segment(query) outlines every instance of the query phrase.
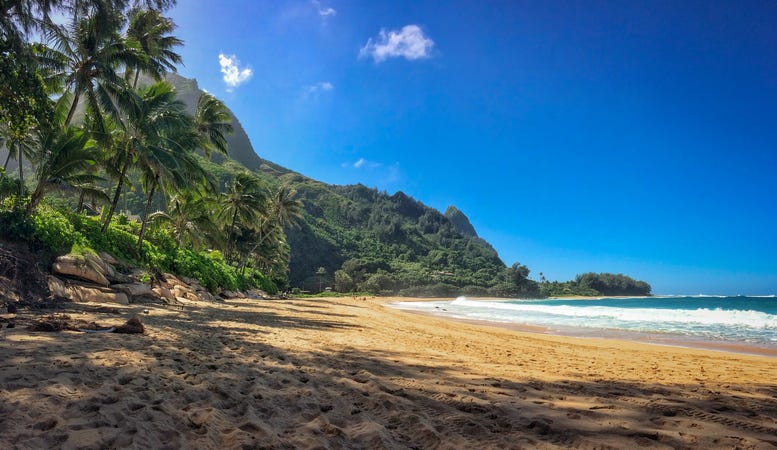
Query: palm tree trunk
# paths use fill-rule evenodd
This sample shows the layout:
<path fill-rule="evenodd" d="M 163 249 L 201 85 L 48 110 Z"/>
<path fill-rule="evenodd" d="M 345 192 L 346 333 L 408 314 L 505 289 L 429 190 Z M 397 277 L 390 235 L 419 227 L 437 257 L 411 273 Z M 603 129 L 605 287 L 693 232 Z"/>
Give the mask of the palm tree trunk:
<path fill-rule="evenodd" d="M 136 69 L 135 74 L 133 86 L 133 88 L 134 90 L 137 86 L 139 74 L 140 71 Z"/>
<path fill-rule="evenodd" d="M 75 111 L 77 107 L 80 96 L 80 91 L 76 90 L 73 101 L 72 105 L 68 113 L 68 115 L 64 124 L 64 127 L 67 127 L 70 123 L 74 115 Z"/>
<path fill-rule="evenodd" d="M 10 147 L 8 149 L 8 153 L 7 157 L 3 166 L 3 171 L 5 171 L 6 170 L 10 160 L 12 153 L 12 151 Z"/>
<path fill-rule="evenodd" d="M 43 196 L 43 189 L 42 184 L 43 183 L 39 182 L 37 187 L 32 195 L 26 211 L 27 216 L 30 216 L 34 211 Z"/>
<path fill-rule="evenodd" d="M 142 244 L 147 224 L 149 212 L 151 206 L 152 200 L 155 190 L 157 186 L 157 178 L 152 183 L 148 196 L 147 203 L 146 203 L 142 220 L 140 232 L 138 238 L 137 249 L 139 255 L 142 248 Z"/>
<path fill-rule="evenodd" d="M 80 214 L 83 208 L 85 196 L 85 192 L 87 192 L 83 189 L 82 188 L 79 197 L 78 205 L 76 211 L 77 214 Z"/>
<path fill-rule="evenodd" d="M 24 196 L 24 188 L 23 165 L 23 156 L 21 148 L 18 148 L 18 152 L 19 174 L 19 182 L 20 190 L 19 192 L 20 198 Z"/>
<path fill-rule="evenodd" d="M 106 232 L 111 221 L 113 215 L 118 204 L 123 185 L 124 179 L 129 168 L 131 157 L 127 153 L 125 162 L 120 176 L 117 185 L 115 193 L 113 198 L 112 203 L 102 229 L 103 232 Z"/>
<path fill-rule="evenodd" d="M 238 211 L 236 207 L 233 217 L 227 244 L 227 260 L 230 261 L 232 260 L 233 246 L 234 229 L 235 225 Z"/>

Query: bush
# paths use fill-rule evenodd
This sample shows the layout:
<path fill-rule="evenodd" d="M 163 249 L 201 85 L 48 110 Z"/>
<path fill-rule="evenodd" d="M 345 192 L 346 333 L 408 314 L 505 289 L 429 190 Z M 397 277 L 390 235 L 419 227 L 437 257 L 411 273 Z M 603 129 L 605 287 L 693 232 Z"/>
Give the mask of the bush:
<path fill-rule="evenodd" d="M 89 247 L 87 240 L 82 233 L 78 232 L 69 219 L 63 214 L 57 211 L 46 208 L 41 208 L 32 217 L 35 229 L 32 237 L 42 243 L 51 250 L 58 253 L 63 252 L 69 252 L 74 245 L 82 247 Z"/>

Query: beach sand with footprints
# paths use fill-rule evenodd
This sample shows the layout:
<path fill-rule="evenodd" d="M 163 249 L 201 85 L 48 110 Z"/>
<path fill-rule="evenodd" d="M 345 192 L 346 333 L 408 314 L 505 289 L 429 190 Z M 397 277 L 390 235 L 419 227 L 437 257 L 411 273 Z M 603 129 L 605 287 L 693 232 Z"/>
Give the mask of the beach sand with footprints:
<path fill-rule="evenodd" d="M 55 312 L 72 321 L 94 322 L 106 327 L 119 326 L 135 315 L 143 321 L 144 334 L 31 332 L 23 325 L 49 312 L 3 315 L 17 326 L 0 330 L 0 448 L 467 448 L 775 448 L 777 444 L 777 358 L 657 346 L 623 341 L 541 335 L 408 313 L 384 306 L 390 299 L 324 299 L 270 300 L 232 299 L 222 303 L 191 301 L 180 307 L 153 304 L 99 307 L 93 304 L 72 304 Z"/>

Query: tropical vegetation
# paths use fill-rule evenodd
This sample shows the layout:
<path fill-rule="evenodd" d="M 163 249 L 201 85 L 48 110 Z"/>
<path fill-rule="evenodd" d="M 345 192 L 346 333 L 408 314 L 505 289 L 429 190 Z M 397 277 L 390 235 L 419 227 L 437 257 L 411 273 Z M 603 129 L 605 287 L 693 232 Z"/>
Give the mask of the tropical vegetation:
<path fill-rule="evenodd" d="M 176 25 L 163 14 L 173 1 L 33 0 L 0 5 L 0 46 L 2 94 L 0 105 L 0 138 L 7 154 L 0 177 L 0 219 L 3 235 L 40 244 L 52 252 L 81 251 L 107 251 L 130 262 L 157 270 L 195 276 L 213 290 L 260 286 L 271 292 L 285 287 L 288 253 L 284 229 L 297 223 L 301 206 L 292 187 L 267 184 L 246 169 L 233 171 L 216 180 L 209 171 L 211 154 L 228 155 L 227 135 L 233 130 L 225 104 L 209 94 L 201 93 L 192 113 L 163 76 L 182 62 L 176 48 L 183 43 L 172 34 Z M 127 208 L 127 192 L 143 199 L 141 208 Z M 15 178 L 5 171 L 13 159 L 19 172 Z M 62 24 L 52 21 L 52 11 L 68 19 Z"/>

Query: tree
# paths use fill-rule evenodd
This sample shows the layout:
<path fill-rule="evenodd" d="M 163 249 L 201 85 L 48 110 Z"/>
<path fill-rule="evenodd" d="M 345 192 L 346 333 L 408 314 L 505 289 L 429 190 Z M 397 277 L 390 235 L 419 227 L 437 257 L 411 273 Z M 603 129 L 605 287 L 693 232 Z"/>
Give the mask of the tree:
<path fill-rule="evenodd" d="M 96 163 L 99 151 L 85 131 L 72 127 L 54 127 L 44 130 L 39 134 L 34 151 L 36 166 L 35 171 L 36 185 L 27 208 L 28 215 L 34 212 L 45 192 L 55 189 L 63 189 L 80 184 L 94 182 L 101 179 L 87 170 Z"/>
<path fill-rule="evenodd" d="M 134 60 L 132 65 L 128 66 L 124 76 L 127 80 L 134 75 L 132 86 L 137 87 L 140 72 L 145 72 L 157 81 L 161 80 L 163 74 L 169 71 L 176 72 L 176 64 L 182 64 L 182 57 L 172 49 L 183 44 L 181 40 L 169 34 L 175 30 L 176 26 L 172 20 L 163 16 L 158 9 L 149 9 L 133 8 L 129 13 L 129 24 L 125 33 L 125 40 L 137 43 L 145 58 Z"/>
<path fill-rule="evenodd" d="M 227 135 L 233 132 L 233 127 L 231 121 L 231 117 L 227 108 L 222 102 L 211 95 L 207 93 L 202 93 L 199 98 L 194 120 L 196 128 L 203 140 L 202 145 L 202 149 L 208 158 L 214 150 L 225 155 L 228 153 L 228 144 L 226 138 Z"/>
<path fill-rule="evenodd" d="M 162 173 L 185 178 L 186 173 L 172 174 L 176 169 L 180 169 L 186 157 L 187 144 L 194 145 L 196 141 L 187 131 L 193 127 L 192 118 L 185 111 L 184 104 L 177 100 L 173 87 L 168 82 L 160 82 L 138 90 L 126 89 L 121 92 L 122 120 L 115 123 L 121 132 L 114 141 L 116 154 L 113 161 L 121 166 L 114 195 L 103 225 L 103 231 L 106 231 L 114 213 L 130 166 L 134 163 L 161 176 Z M 152 176 L 154 188 L 158 182 L 156 176 Z"/>
<path fill-rule="evenodd" d="M 227 259 L 234 261 L 234 254 L 235 244 L 234 239 L 238 225 L 251 229 L 256 229 L 261 222 L 262 217 L 266 212 L 266 193 L 262 184 L 256 177 L 248 172 L 239 172 L 231 182 L 227 183 L 226 189 L 219 198 L 219 210 L 218 215 L 228 231 L 227 248 Z"/>
<path fill-rule="evenodd" d="M 120 12 L 106 8 L 100 12 L 82 17 L 76 14 L 70 24 L 66 27 L 48 23 L 44 28 L 44 37 L 50 46 L 48 51 L 44 53 L 44 60 L 52 72 L 52 78 L 62 83 L 65 89 L 73 93 L 72 99 L 64 95 L 60 100 L 72 102 L 64 124 L 70 125 L 81 97 L 85 97 L 87 107 L 99 118 L 101 111 L 115 117 L 118 113 L 112 97 L 120 88 L 123 80 L 117 75 L 117 68 L 143 65 L 148 58 L 140 51 L 139 44 L 130 40 L 123 40 L 119 32 L 124 20 Z M 100 126 L 100 120 L 95 123 Z"/>

